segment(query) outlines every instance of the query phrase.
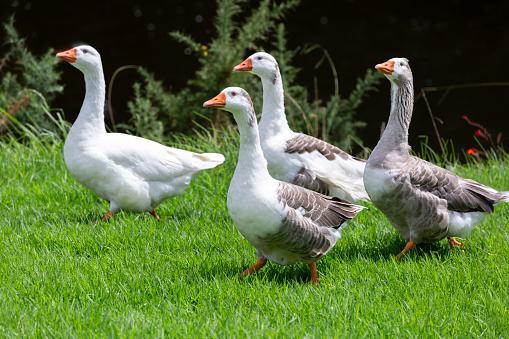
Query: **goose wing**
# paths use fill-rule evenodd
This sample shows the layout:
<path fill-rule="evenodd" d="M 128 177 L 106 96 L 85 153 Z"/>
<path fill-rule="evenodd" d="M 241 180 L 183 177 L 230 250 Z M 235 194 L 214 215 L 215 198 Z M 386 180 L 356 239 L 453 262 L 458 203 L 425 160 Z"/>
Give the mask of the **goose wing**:
<path fill-rule="evenodd" d="M 278 197 L 280 202 L 282 202 L 292 210 L 299 212 L 300 215 L 310 220 L 318 226 L 337 229 L 346 221 L 352 219 L 364 207 L 356 205 L 336 197 L 331 197 L 288 183 L 280 182 L 278 189 Z M 299 218 L 294 218 L 293 222 L 299 222 Z"/>
<path fill-rule="evenodd" d="M 300 185 L 299 181 L 314 179 L 313 181 L 303 186 L 315 190 L 313 187 L 326 187 L 329 185 L 340 189 L 348 194 L 356 200 L 364 200 L 369 201 L 369 197 L 366 192 L 362 181 L 366 161 L 352 156 L 339 148 L 333 145 L 316 138 L 301 133 L 286 141 L 285 153 L 294 155 L 307 167 L 300 170 L 313 173 L 295 179 L 294 183 Z M 319 190 L 323 193 L 329 194 L 328 190 Z"/>
<path fill-rule="evenodd" d="M 301 187 L 283 182 L 279 182 L 278 195 L 279 201 L 285 204 L 286 215 L 282 220 L 280 230 L 266 241 L 273 246 L 284 249 L 296 255 L 302 261 L 307 263 L 318 260 L 332 248 L 339 237 L 345 221 L 354 217 L 363 207 L 352 204 L 344 200 L 334 197 L 329 197 Z"/>
<path fill-rule="evenodd" d="M 129 135 L 124 134 L 108 133 L 106 138 L 102 142 L 101 148 L 103 153 L 112 165 L 121 167 L 132 172 L 144 180 L 149 181 L 167 181 L 183 175 L 191 175 L 200 170 L 214 167 L 220 164 L 224 161 L 224 157 L 220 154 L 199 154 L 166 146 L 150 140 Z"/>
<path fill-rule="evenodd" d="M 409 162 L 408 173 L 410 181 L 414 188 L 427 192 L 447 201 L 449 210 L 461 212 L 473 212 L 477 211 L 482 212 L 493 213 L 495 204 L 508 198 L 508 192 L 501 192 L 470 179 L 464 179 L 449 171 L 431 163 L 416 157 L 412 157 L 412 161 Z"/>
<path fill-rule="evenodd" d="M 311 136 L 301 133 L 296 136 L 286 141 L 286 153 L 297 153 L 301 154 L 306 153 L 310 153 L 316 151 L 322 154 L 326 158 L 331 161 L 335 160 L 338 154 L 342 159 L 347 160 L 353 160 L 361 162 L 366 162 L 365 160 L 359 159 L 352 156 L 347 153 L 339 148 L 333 145 Z"/>
<path fill-rule="evenodd" d="M 330 192 L 329 185 L 325 182 L 319 178 L 317 176 L 315 172 L 307 167 L 303 162 L 301 168 L 294 178 L 292 183 L 299 186 L 304 187 L 323 194 L 329 194 Z"/>

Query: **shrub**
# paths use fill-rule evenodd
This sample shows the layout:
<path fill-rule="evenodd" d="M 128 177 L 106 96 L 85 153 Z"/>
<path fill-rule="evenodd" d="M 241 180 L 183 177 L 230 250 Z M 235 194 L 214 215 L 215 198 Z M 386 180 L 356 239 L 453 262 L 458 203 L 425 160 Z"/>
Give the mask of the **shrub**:
<path fill-rule="evenodd" d="M 288 11 L 297 7 L 299 0 L 291 0 L 283 1 L 278 4 L 269 0 L 264 0 L 247 15 L 243 15 L 241 5 L 246 0 L 218 0 L 214 24 L 217 34 L 207 43 L 196 42 L 192 37 L 181 32 L 170 32 L 171 36 L 191 49 L 199 61 L 200 67 L 184 89 L 175 93 L 168 92 L 161 81 L 155 80 L 155 76 L 142 67 L 138 69 L 143 81 L 134 85 L 134 97 L 128 105 L 131 116 L 131 131 L 139 135 L 160 139 L 174 132 L 187 133 L 190 125 L 223 127 L 233 125 L 230 115 L 217 114 L 213 119 L 208 118 L 211 110 L 204 110 L 202 104 L 224 88 L 233 85 L 245 88 L 250 93 L 256 110 L 261 112 L 262 100 L 262 85 L 257 77 L 232 72 L 233 67 L 255 51 L 263 50 L 263 45 L 271 47 L 269 51 L 278 61 L 282 75 L 287 101 L 286 105 L 289 122 L 292 128 L 331 141 L 344 148 L 349 146 L 350 138 L 356 138 L 356 130 L 365 124 L 355 120 L 355 111 L 368 91 L 374 90 L 381 76 L 368 70 L 364 78 L 359 78 L 356 87 L 345 100 L 336 91 L 325 104 L 318 100 L 309 100 L 307 89 L 295 83 L 299 69 L 292 65 L 292 59 L 299 52 L 309 53 L 315 48 L 287 50 L 284 25 L 280 22 Z M 337 83 L 337 76 L 331 62 L 332 69 Z M 324 55 L 328 55 L 324 49 Z"/>
<path fill-rule="evenodd" d="M 54 52 L 50 49 L 43 55 L 39 57 L 33 55 L 26 46 L 24 38 L 20 38 L 14 26 L 14 15 L 9 20 L 4 26 L 6 34 L 3 46 L 7 48 L 0 61 L 0 71 L 3 75 L 0 85 L 0 108 L 9 114 L 0 114 L 0 134 L 4 134 L 8 129 L 12 120 L 9 116 L 15 117 L 17 121 L 23 124 L 30 124 L 55 132 L 61 132 L 52 120 L 48 118 L 47 107 L 57 94 L 62 92 L 63 88 L 58 82 L 61 74 L 54 69 L 58 61 L 54 56 Z"/>

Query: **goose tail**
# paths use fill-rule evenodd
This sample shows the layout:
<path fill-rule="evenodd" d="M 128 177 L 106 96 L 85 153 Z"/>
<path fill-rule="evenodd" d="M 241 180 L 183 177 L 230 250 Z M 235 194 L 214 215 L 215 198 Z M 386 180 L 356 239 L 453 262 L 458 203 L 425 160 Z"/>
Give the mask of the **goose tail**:
<path fill-rule="evenodd" d="M 194 153 L 193 157 L 198 159 L 201 163 L 200 162 L 200 167 L 203 169 L 208 169 L 213 168 L 221 164 L 225 161 L 225 157 L 221 154 L 217 153 L 204 153 L 200 154 Z"/>
<path fill-rule="evenodd" d="M 494 204 L 496 204 L 500 202 L 509 202 L 509 191 L 501 191 L 497 193 L 499 193 L 499 197 L 494 201 Z"/>

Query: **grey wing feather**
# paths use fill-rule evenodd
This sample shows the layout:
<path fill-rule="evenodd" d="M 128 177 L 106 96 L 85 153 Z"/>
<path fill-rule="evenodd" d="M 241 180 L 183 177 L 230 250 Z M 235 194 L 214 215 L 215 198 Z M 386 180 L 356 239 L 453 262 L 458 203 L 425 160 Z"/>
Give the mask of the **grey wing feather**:
<path fill-rule="evenodd" d="M 354 159 L 358 161 L 365 162 L 365 160 L 360 159 L 353 157 L 344 151 L 337 147 L 331 144 L 325 142 L 319 139 L 318 139 L 302 133 L 289 140 L 287 140 L 286 145 L 287 149 L 286 150 L 287 153 L 297 153 L 301 154 L 306 152 L 310 153 L 316 151 L 322 154 L 326 158 L 331 161 L 335 159 L 336 155 L 340 155 L 345 158 L 350 158 Z"/>
<path fill-rule="evenodd" d="M 410 166 L 409 170 L 410 180 L 413 186 L 423 191 L 428 192 L 438 197 L 447 201 L 449 210 L 461 212 L 473 212 L 477 211 L 482 212 L 493 213 L 495 204 L 501 201 L 505 201 L 509 196 L 509 192 L 499 192 L 487 186 L 478 183 L 470 179 L 464 179 L 449 171 L 419 158 L 413 156 L 411 161 L 409 162 Z"/>
<path fill-rule="evenodd" d="M 333 234 L 334 230 L 340 228 L 345 221 L 354 217 L 363 207 L 352 204 L 339 198 L 326 196 L 296 185 L 280 182 L 278 189 L 279 200 L 289 207 L 287 214 L 282 221 L 280 231 L 264 240 L 267 247 L 275 247 L 282 248 L 298 256 L 299 260 L 307 263 L 319 260 L 332 248 L 336 241 L 336 235 Z"/>
<path fill-rule="evenodd" d="M 277 234 L 271 235 L 270 239 L 266 239 L 267 244 L 274 245 L 297 255 L 299 260 L 307 263 L 318 260 L 326 254 L 335 243 L 335 237 L 332 233 L 330 228 L 319 227 L 310 220 L 299 215 L 297 211 L 291 209 L 282 221 L 281 228 Z"/>
<path fill-rule="evenodd" d="M 321 193 L 327 195 L 331 192 L 328 184 L 316 177 L 316 173 L 312 170 L 308 168 L 303 162 L 302 167 L 300 171 L 295 176 L 292 183 L 298 186 L 304 187 L 313 191 Z"/>
<path fill-rule="evenodd" d="M 296 185 L 280 182 L 278 192 L 279 200 L 283 202 L 294 210 L 302 209 L 304 211 L 303 216 L 308 218 L 319 226 L 338 228 L 346 221 L 352 219 L 363 207 L 351 203 L 345 200 L 335 197 L 330 197 L 307 189 Z"/>

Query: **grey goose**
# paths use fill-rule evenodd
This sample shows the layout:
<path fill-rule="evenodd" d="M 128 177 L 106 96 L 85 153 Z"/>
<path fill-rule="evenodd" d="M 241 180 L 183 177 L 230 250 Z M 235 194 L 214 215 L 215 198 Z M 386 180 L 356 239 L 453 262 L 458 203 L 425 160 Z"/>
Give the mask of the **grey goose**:
<path fill-rule="evenodd" d="M 384 213 L 388 220 L 407 242 L 402 252 L 395 257 L 399 259 L 418 244 L 436 242 L 447 237 L 451 248 L 462 246 L 454 237 L 465 237 L 486 215 L 494 212 L 494 205 L 503 201 L 509 201 L 509 192 L 501 192 L 470 179 L 465 179 L 445 169 L 409 154 L 408 131 L 413 109 L 413 79 L 408 60 L 404 58 L 393 58 L 386 62 L 376 65 L 376 69 L 383 73 L 391 82 L 391 109 L 387 126 L 380 140 L 368 159 L 364 175 L 365 186 L 373 204 Z"/>

